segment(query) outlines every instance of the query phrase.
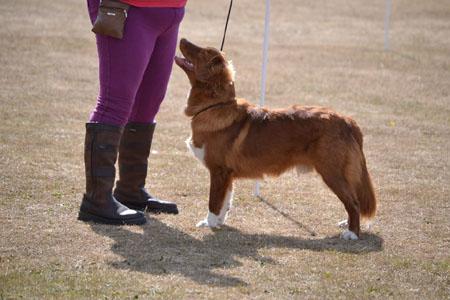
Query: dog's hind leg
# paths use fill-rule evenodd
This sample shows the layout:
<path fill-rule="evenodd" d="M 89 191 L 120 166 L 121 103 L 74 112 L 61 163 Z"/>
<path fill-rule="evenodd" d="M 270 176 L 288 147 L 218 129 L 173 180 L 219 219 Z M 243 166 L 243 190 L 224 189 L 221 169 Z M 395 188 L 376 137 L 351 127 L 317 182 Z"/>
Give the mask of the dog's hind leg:
<path fill-rule="evenodd" d="M 316 167 L 317 170 L 322 177 L 324 181 L 327 185 L 337 196 L 343 203 L 348 214 L 348 230 L 345 230 L 341 235 L 342 238 L 346 240 L 357 240 L 359 235 L 360 229 L 360 212 L 359 203 L 357 200 L 356 193 L 346 179 L 342 173 L 341 175 L 339 169 L 334 169 L 329 167 L 325 168 Z"/>
<path fill-rule="evenodd" d="M 211 181 L 210 186 L 209 207 L 209 211 L 207 217 L 203 220 L 198 223 L 196 227 L 217 227 L 224 224 L 229 210 L 231 206 L 233 194 L 232 187 L 232 179 L 231 172 L 227 170 L 219 169 L 210 170 L 210 179 Z"/>

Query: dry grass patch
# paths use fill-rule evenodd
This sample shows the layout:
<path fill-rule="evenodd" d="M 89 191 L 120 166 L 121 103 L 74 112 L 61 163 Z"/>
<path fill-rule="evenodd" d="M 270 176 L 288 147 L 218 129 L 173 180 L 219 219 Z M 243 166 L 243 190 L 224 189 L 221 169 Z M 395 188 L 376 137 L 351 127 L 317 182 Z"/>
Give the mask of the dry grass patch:
<path fill-rule="evenodd" d="M 0 14 L 4 24 L 0 29 L 0 109 L 2 120 L 0 129 L 0 298 L 271 298 L 389 298 L 448 299 L 450 292 L 449 150 L 450 146 L 450 9 L 446 1 L 394 1 L 391 37 L 392 52 L 382 52 L 384 2 L 362 3 L 351 1 L 273 1 L 267 104 L 274 108 L 296 103 L 329 106 L 356 119 L 365 133 L 365 151 L 380 203 L 377 219 L 373 229 L 364 233 L 360 242 L 346 242 L 339 239 L 336 222 L 346 217 L 343 206 L 316 176 L 299 176 L 289 172 L 277 179 L 267 178 L 263 184 L 265 203 L 251 196 L 253 181 L 242 181 L 237 184 L 233 209 L 227 227 L 213 231 L 194 228 L 196 222 L 206 214 L 209 175 L 185 149 L 184 141 L 190 133 L 188 120 L 182 115 L 188 83 L 183 73 L 175 69 L 166 99 L 161 109 L 149 169 L 149 186 L 158 196 L 176 200 L 182 210 L 179 216 L 151 216 L 148 224 L 142 227 L 114 227 L 80 223 L 76 218 L 84 186 L 82 156 L 85 121 L 94 104 L 97 85 L 95 44 L 90 29 L 85 5 L 77 1 L 42 1 L 38 4 L 23 0 L 17 0 L 1 7 Z M 259 93 L 263 8 L 258 1 L 239 1 L 235 4 L 225 49 L 237 68 L 237 94 L 256 103 Z M 215 1 L 189 1 L 181 35 L 201 45 L 219 46 L 227 3 Z"/>

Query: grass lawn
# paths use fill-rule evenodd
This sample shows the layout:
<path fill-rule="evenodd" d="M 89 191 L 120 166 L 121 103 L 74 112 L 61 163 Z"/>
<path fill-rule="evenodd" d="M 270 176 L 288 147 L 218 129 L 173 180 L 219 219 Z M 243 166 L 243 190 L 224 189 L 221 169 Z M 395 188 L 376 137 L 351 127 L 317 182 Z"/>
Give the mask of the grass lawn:
<path fill-rule="evenodd" d="M 85 183 L 83 159 L 84 125 L 94 105 L 98 88 L 96 48 L 84 1 L 38 1 L 15 0 L 0 3 L 0 116 L 0 299 L 30 298 L 185 299 L 298 298 L 355 298 L 450 299 L 450 7 L 447 1 L 398 0 L 394 2 L 390 35 L 391 51 L 383 51 L 384 1 L 272 1 L 271 37 L 266 104 L 271 108 L 295 104 L 328 106 L 355 119 L 365 134 L 364 149 L 379 201 L 376 221 L 370 230 L 364 230 L 360 241 L 342 241 L 336 223 L 346 217 L 344 207 L 315 174 L 300 175 L 290 171 L 278 178 L 267 178 L 262 184 L 263 202 L 252 196 L 253 181 L 241 181 L 236 185 L 234 204 L 227 225 L 219 230 L 199 229 L 194 226 L 207 213 L 208 173 L 187 151 L 184 141 L 190 134 L 190 121 L 183 114 L 189 84 L 183 72 L 175 67 L 165 101 L 160 110 L 149 166 L 148 187 L 154 195 L 178 202 L 181 212 L 178 216 L 150 216 L 147 225 L 117 227 L 83 223 L 76 220 Z M 262 0 L 235 1 L 225 48 L 237 71 L 236 86 L 238 96 L 258 102 L 264 11 Z M 189 0 L 180 35 L 201 45 L 220 46 L 228 2 Z"/>

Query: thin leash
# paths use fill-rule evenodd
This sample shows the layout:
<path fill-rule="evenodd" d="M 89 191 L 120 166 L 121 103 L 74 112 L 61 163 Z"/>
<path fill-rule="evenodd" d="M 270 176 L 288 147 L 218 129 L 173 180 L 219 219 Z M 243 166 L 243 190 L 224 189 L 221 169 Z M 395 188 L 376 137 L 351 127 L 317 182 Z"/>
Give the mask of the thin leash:
<path fill-rule="evenodd" d="M 300 228 L 305 230 L 307 232 L 312 236 L 317 236 L 317 234 L 314 229 L 298 221 L 293 218 L 288 214 L 284 212 L 271 203 L 266 199 L 260 196 L 257 196 L 258 199 L 274 211 L 278 213 L 285 218 L 295 224 Z"/>
<path fill-rule="evenodd" d="M 220 51 L 222 51 L 224 46 L 226 34 L 230 16 L 231 15 L 231 11 L 233 3 L 233 0 L 230 0 L 230 3 L 227 17 L 225 27 L 222 41 L 220 49 Z"/>

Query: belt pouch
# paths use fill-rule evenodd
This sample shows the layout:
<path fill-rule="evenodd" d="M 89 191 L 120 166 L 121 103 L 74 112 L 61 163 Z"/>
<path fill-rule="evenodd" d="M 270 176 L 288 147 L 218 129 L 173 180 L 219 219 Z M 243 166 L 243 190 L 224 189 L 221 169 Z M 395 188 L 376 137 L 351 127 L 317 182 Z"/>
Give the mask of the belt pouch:
<path fill-rule="evenodd" d="M 99 7 L 98 14 L 93 26 L 92 30 L 94 33 L 108 36 L 119 39 L 123 39 L 124 28 L 128 10 L 129 9 L 129 5 L 116 0 L 102 0 Z"/>

